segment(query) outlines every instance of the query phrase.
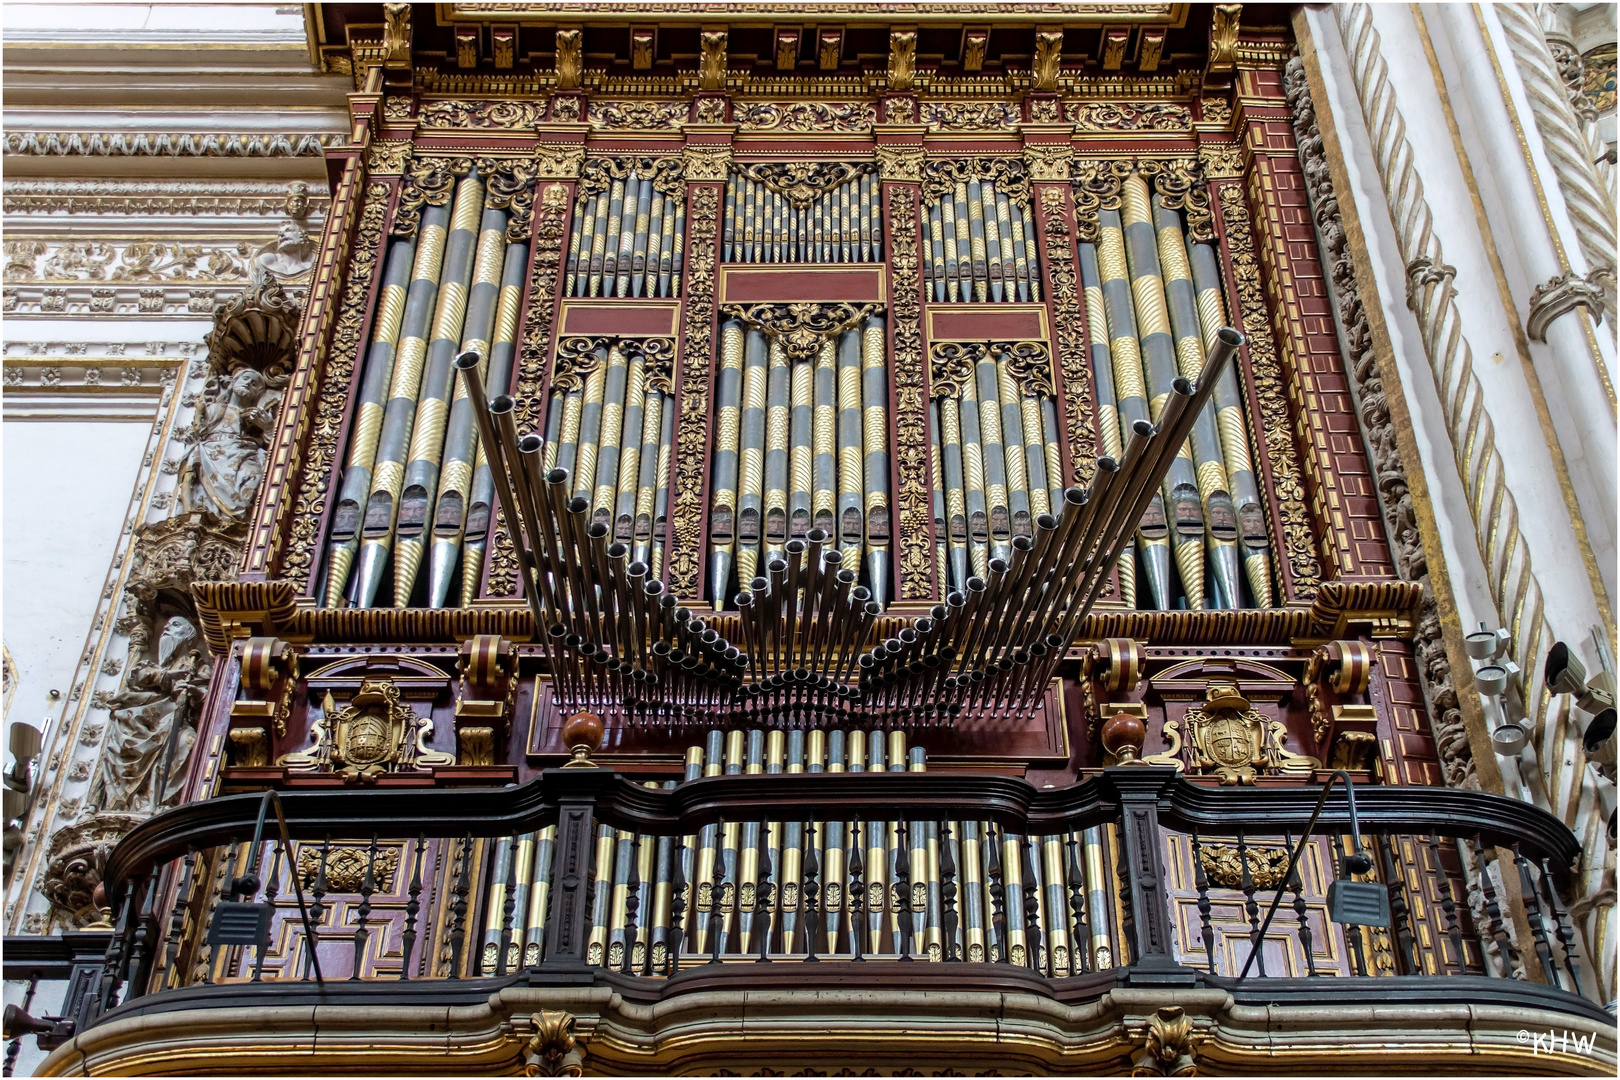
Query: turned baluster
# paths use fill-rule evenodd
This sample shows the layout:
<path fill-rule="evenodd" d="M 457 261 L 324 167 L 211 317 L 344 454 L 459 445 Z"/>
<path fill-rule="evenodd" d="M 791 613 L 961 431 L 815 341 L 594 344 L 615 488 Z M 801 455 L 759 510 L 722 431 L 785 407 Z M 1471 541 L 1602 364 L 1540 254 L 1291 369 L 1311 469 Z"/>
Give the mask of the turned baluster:
<path fill-rule="evenodd" d="M 316 872 L 311 889 L 313 902 L 310 907 L 311 924 L 318 927 L 325 912 L 323 900 L 329 889 L 328 866 L 331 843 L 331 838 L 329 834 L 324 839 L 320 852 Z"/>
<path fill-rule="evenodd" d="M 944 820 L 940 824 L 939 854 L 941 887 L 941 927 L 943 960 L 954 961 L 959 958 L 956 942 L 958 923 L 956 904 L 957 893 L 956 866 L 953 843 L 953 824 Z"/>
<path fill-rule="evenodd" d="M 1211 915 L 1212 907 L 1209 897 L 1207 873 L 1203 864 L 1201 840 L 1198 832 L 1195 828 L 1191 836 L 1192 859 L 1198 900 L 1197 905 L 1200 915 L 1202 939 L 1205 947 L 1208 971 L 1212 974 L 1216 972 L 1215 959 L 1215 937 L 1212 926 Z"/>
<path fill-rule="evenodd" d="M 763 963 L 768 962 L 772 932 L 772 918 L 771 905 L 776 891 L 772 881 L 773 868 L 768 840 L 769 834 L 769 823 L 761 822 L 759 830 L 760 841 L 758 845 L 758 874 L 755 893 L 754 909 L 750 924 L 751 933 L 758 943 L 757 962 Z"/>
<path fill-rule="evenodd" d="M 1287 880 L 1281 887 L 1285 887 L 1292 892 L 1292 902 L 1299 928 L 1299 938 L 1306 962 L 1308 976 L 1316 976 L 1314 956 L 1313 936 L 1309 921 L 1307 908 L 1302 896 L 1302 879 L 1297 861 Z M 1285 833 L 1285 850 L 1293 851 L 1293 840 Z"/>
<path fill-rule="evenodd" d="M 722 949 L 722 935 L 724 927 L 723 906 L 723 898 L 725 882 L 725 861 L 720 852 L 716 852 L 709 906 L 709 921 L 708 934 L 710 941 L 710 964 L 720 963 Z M 716 836 L 723 836 L 723 822 L 716 822 Z"/>
<path fill-rule="evenodd" d="M 470 887 L 470 865 L 473 848 L 472 838 L 469 832 L 460 843 L 456 864 L 455 883 L 452 888 L 451 919 L 450 925 L 451 965 L 449 979 L 460 979 L 467 931 L 466 920 Z"/>
<path fill-rule="evenodd" d="M 1001 858 L 1001 843 L 994 823 L 989 821 L 986 825 L 985 842 L 988 859 L 987 877 L 990 883 L 988 889 L 993 905 L 991 950 L 989 958 L 991 962 L 1010 962 L 1010 944 L 1007 936 L 1008 930 Z"/>
<path fill-rule="evenodd" d="M 1040 887 L 1035 874 L 1035 865 L 1030 852 L 1031 836 L 1019 835 L 1014 838 L 1020 854 L 1020 867 L 1022 879 L 1023 920 L 1026 938 L 1026 965 L 1038 974 L 1044 970 L 1041 960 L 1043 938 L 1040 920 Z"/>
<path fill-rule="evenodd" d="M 864 915 L 865 893 L 862 877 L 864 872 L 863 849 L 861 838 L 863 823 L 855 820 L 852 824 L 852 841 L 850 846 L 848 894 L 848 921 L 853 963 L 864 961 L 862 938 L 866 931 Z"/>
<path fill-rule="evenodd" d="M 420 896 L 422 889 L 421 872 L 425 846 L 425 831 L 422 831 L 416 841 L 406 907 L 406 920 L 402 937 L 402 957 L 400 978 L 407 981 L 410 977 L 410 968 L 417 937 L 417 921 L 420 909 Z"/>
<path fill-rule="evenodd" d="M 279 841 L 274 842 L 271 865 L 263 889 L 263 901 L 271 910 L 273 923 L 276 899 L 278 895 L 278 882 L 283 856 L 282 846 Z M 251 981 L 262 981 L 262 973 L 268 947 L 268 942 L 256 945 L 256 954 L 254 970 Z"/>
<path fill-rule="evenodd" d="M 1115 874 L 1120 902 L 1119 910 L 1121 921 L 1121 955 L 1116 961 L 1117 966 L 1127 966 L 1125 961 L 1139 958 L 1142 954 L 1141 943 L 1138 939 L 1129 868 L 1125 853 L 1121 851 L 1121 857 L 1115 860 Z M 1127 948 L 1130 954 L 1129 959 L 1125 955 Z"/>
<path fill-rule="evenodd" d="M 1521 853 L 1519 842 L 1515 841 L 1512 846 L 1515 864 L 1519 872 L 1522 898 L 1526 919 L 1531 929 L 1536 953 L 1548 985 L 1554 987 L 1561 987 L 1562 983 L 1559 977 L 1542 915 L 1534 874 L 1529 860 Z"/>
<path fill-rule="evenodd" d="M 1478 855 L 1481 896 L 1488 919 L 1491 937 L 1496 943 L 1504 977 L 1514 977 L 1512 958 L 1516 953 L 1501 917 L 1501 908 L 1489 871 L 1489 863 L 1486 857 L 1486 847 L 1480 838 L 1476 837 L 1474 843 Z"/>
<path fill-rule="evenodd" d="M 816 842 L 815 825 L 814 821 L 804 823 L 804 848 L 801 892 L 805 938 L 805 962 L 819 962 L 817 941 L 824 929 L 820 909 L 819 862 Z"/>
<path fill-rule="evenodd" d="M 187 854 L 184 859 L 181 876 L 177 885 L 174 904 L 171 912 L 170 925 L 165 954 L 165 987 L 171 984 L 177 988 L 186 984 L 178 967 L 184 924 L 195 874 L 198 851 L 194 845 L 188 845 Z"/>
<path fill-rule="evenodd" d="M 641 881 L 639 873 L 641 835 L 633 831 L 631 835 L 625 912 L 624 949 L 620 972 L 626 974 L 637 973 L 637 965 L 634 958 L 635 949 L 639 941 L 638 919 L 640 904 Z M 512 903 L 510 889 L 508 903 Z"/>
<path fill-rule="evenodd" d="M 513 935 L 513 924 L 516 906 L 518 856 L 521 845 L 515 836 L 507 845 L 508 857 L 505 877 L 507 884 L 504 891 L 500 929 L 497 939 L 496 975 L 505 975 L 510 968 L 509 954 L 515 953 L 515 939 Z"/>
<path fill-rule="evenodd" d="M 1260 925 L 1259 908 L 1256 898 L 1256 890 L 1250 865 L 1248 859 L 1248 851 L 1245 833 L 1240 830 L 1237 834 L 1237 850 L 1241 876 L 1240 886 L 1245 899 L 1245 910 L 1250 923 L 1250 935 L 1251 949 L 1255 952 L 1258 965 L 1258 973 L 1261 978 L 1266 977 L 1265 959 L 1260 936 Z"/>
<path fill-rule="evenodd" d="M 3 1070 L 0 1074 L 6 1077 L 13 1076 L 16 1062 L 20 1054 L 21 1042 L 23 1035 L 19 1032 L 8 1042 L 5 1054 Z M 20 1011 L 26 1015 L 31 1008 L 40 978 L 36 973 L 31 975 L 28 986 L 20 1006 Z"/>
<path fill-rule="evenodd" d="M 671 900 L 671 915 L 666 937 L 666 976 L 672 976 L 678 972 L 680 952 L 683 941 L 683 932 L 687 901 L 687 885 L 684 868 L 684 835 L 676 834 L 672 861 Z"/>
<path fill-rule="evenodd" d="M 135 894 L 138 899 L 125 981 L 127 985 L 125 1001 L 142 996 L 145 990 L 146 981 L 142 976 L 150 945 L 151 926 L 155 919 L 155 908 L 158 874 L 155 866 L 146 876 Z"/>
<path fill-rule="evenodd" d="M 1068 855 L 1065 867 L 1069 897 L 1070 914 L 1073 927 L 1070 974 L 1075 975 L 1091 970 L 1090 948 L 1091 932 L 1088 925 L 1085 901 L 1085 882 L 1080 859 L 1078 833 L 1070 832 L 1067 837 Z"/>
<path fill-rule="evenodd" d="M 899 959 L 908 962 L 912 960 L 912 940 L 915 930 L 915 922 L 912 910 L 910 876 L 911 877 L 909 823 L 902 822 L 897 824 L 897 839 L 894 863 L 894 880 L 891 888 L 895 916 Z"/>
<path fill-rule="evenodd" d="M 1576 946 L 1576 934 L 1553 882 L 1550 859 L 1544 858 L 1540 861 L 1543 895 L 1554 917 L 1557 937 L 1565 955 L 1565 964 L 1571 978 L 1571 993 L 1581 994 L 1581 981 Z"/>
<path fill-rule="evenodd" d="M 356 911 L 356 928 L 354 934 L 354 960 L 350 981 L 360 980 L 366 947 L 370 936 L 369 919 L 371 908 L 370 899 L 375 890 L 375 863 L 377 851 L 377 835 L 374 830 L 368 848 L 366 867 L 362 877 L 359 893 L 361 899 Z"/>
<path fill-rule="evenodd" d="M 1427 838 L 1442 909 L 1445 919 L 1447 935 L 1456 958 L 1459 973 L 1465 973 L 1467 968 L 1460 923 L 1450 877 L 1447 873 L 1442 862 L 1442 854 L 1438 836 L 1432 832 Z M 1442 960 L 1437 959 L 1437 972 L 1442 966 Z"/>
<path fill-rule="evenodd" d="M 1395 855 L 1394 844 L 1388 836 L 1380 834 L 1376 839 L 1390 902 L 1390 908 L 1399 965 L 1398 971 L 1414 974 L 1422 972 L 1416 958 L 1416 941 L 1411 926 L 1402 865 Z"/>

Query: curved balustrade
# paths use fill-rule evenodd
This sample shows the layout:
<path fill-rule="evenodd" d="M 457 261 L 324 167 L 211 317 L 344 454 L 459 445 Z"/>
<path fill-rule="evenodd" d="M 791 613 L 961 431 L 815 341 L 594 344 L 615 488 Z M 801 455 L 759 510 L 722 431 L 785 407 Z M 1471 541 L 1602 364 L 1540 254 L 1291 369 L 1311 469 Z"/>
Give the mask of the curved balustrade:
<path fill-rule="evenodd" d="M 1559 896 L 1579 850 L 1571 832 L 1545 811 L 1497 796 L 1442 788 L 1358 787 L 1356 817 L 1372 869 L 1351 874 L 1350 819 L 1343 790 L 1330 794 L 1297 866 L 1287 860 L 1317 803 L 1320 787 L 1214 787 L 1146 766 L 1112 768 L 1063 789 L 1037 789 L 1017 778 L 923 772 L 816 773 L 714 776 L 661 787 L 595 768 L 552 769 L 526 785 L 490 790 L 295 792 L 280 797 L 292 852 L 274 828 L 252 849 L 264 799 L 253 793 L 189 804 L 137 826 L 111 854 L 104 879 L 117 926 L 99 993 L 99 1009 L 170 990 L 191 1004 L 250 991 L 229 984 L 313 980 L 308 924 L 327 988 L 432 979 L 487 987 L 492 979 L 606 978 L 640 980 L 751 978 L 735 962 L 862 964 L 860 978 L 892 979 L 900 969 L 872 961 L 960 963 L 963 980 L 1032 977 L 1065 999 L 1119 984 L 1225 985 L 1241 996 L 1257 977 L 1276 993 L 1311 995 L 1312 977 L 1516 976 L 1531 967 L 1552 990 L 1496 979 L 1501 992 L 1585 1012 L 1573 932 Z M 1329 885 L 1354 877 L 1388 896 L 1389 926 L 1357 927 L 1329 921 Z M 222 901 L 270 906 L 258 944 L 212 943 Z M 1276 897 L 1277 914 L 1262 938 L 1262 915 Z M 1507 897 L 1524 909 L 1517 931 Z M 1237 980 L 1252 950 L 1254 971 Z"/>

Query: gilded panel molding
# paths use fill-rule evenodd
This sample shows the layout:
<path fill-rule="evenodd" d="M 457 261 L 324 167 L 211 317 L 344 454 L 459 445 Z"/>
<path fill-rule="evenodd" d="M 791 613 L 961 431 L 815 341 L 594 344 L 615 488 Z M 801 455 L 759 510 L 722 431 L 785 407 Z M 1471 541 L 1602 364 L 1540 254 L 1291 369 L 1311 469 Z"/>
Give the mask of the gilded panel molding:
<path fill-rule="evenodd" d="M 668 565 L 669 590 L 678 597 L 691 598 L 698 596 L 698 575 L 703 553 L 703 493 L 707 456 L 710 368 L 713 352 L 713 327 L 715 296 L 715 267 L 719 224 L 720 188 L 706 185 L 692 188 L 688 218 L 685 344 L 682 360 L 681 399 L 675 463 L 674 492 Z"/>
<path fill-rule="evenodd" d="M 890 185 L 885 195 L 889 210 L 888 234 L 892 245 L 891 335 L 897 486 L 899 595 L 902 600 L 924 600 L 933 595 L 932 519 L 927 408 L 921 340 L 920 286 L 916 253 L 918 238 L 918 188 Z"/>
<path fill-rule="evenodd" d="M 739 105 L 734 108 L 734 117 L 744 131 L 782 131 L 800 133 L 868 134 L 877 120 L 876 106 L 869 102 L 802 102 L 762 102 Z"/>
<path fill-rule="evenodd" d="M 366 188 L 355 245 L 347 269 L 347 279 L 316 402 L 310 441 L 299 456 L 302 472 L 294 505 L 287 550 L 279 570 L 280 576 L 293 583 L 301 593 L 308 586 L 319 547 L 318 530 L 322 521 L 338 438 L 366 316 L 366 304 L 375 271 L 391 185 L 373 180 Z"/>
<path fill-rule="evenodd" d="M 541 393 L 550 345 L 558 271 L 561 264 L 561 253 L 567 234 L 569 203 L 568 188 L 560 183 L 550 183 L 540 193 L 526 314 L 516 373 L 514 420 L 520 432 L 539 430 L 543 408 Z M 491 550 L 487 595 L 509 596 L 518 592 L 517 568 L 507 524 L 498 507 Z"/>
<path fill-rule="evenodd" d="M 1260 436 L 1270 471 L 1272 499 L 1282 531 L 1276 546 L 1292 571 L 1292 591 L 1285 594 L 1291 600 L 1313 600 L 1322 584 L 1322 572 L 1316 549 L 1297 450 L 1293 440 L 1281 372 L 1272 335 L 1248 209 L 1240 185 L 1223 184 L 1218 192 L 1226 243 L 1235 282 L 1237 306 L 1248 341 L 1247 352 L 1260 412 Z"/>
<path fill-rule="evenodd" d="M 1074 102 L 1065 107 L 1066 118 L 1077 126 L 1078 131 L 1185 131 L 1192 125 L 1191 111 L 1187 106 L 1158 102 L 1132 103 L 1102 102 Z"/>
<path fill-rule="evenodd" d="M 545 103 L 501 100 L 468 101 L 458 100 L 440 100 L 423 103 L 417 124 L 423 129 L 487 129 L 529 131 L 545 117 Z"/>
<path fill-rule="evenodd" d="M 343 136 L 332 134 L 268 134 L 147 132 L 127 133 L 25 131 L 5 134 L 4 151 L 7 156 L 189 157 L 234 157 L 267 158 L 322 157 L 326 147 L 340 142 Z"/>
<path fill-rule="evenodd" d="M 1065 420 L 1071 464 L 1077 485 L 1089 484 L 1097 457 L 1089 367 L 1081 312 L 1070 215 L 1068 186 L 1043 187 L 1040 191 L 1041 218 L 1056 333 L 1059 367 L 1063 374 Z"/>

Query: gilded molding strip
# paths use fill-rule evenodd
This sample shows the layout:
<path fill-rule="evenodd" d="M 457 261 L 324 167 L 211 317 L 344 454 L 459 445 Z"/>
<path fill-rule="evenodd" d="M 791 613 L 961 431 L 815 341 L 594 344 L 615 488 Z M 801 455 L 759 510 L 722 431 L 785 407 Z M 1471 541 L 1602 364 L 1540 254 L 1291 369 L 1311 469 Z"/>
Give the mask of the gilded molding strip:
<path fill-rule="evenodd" d="M 331 468 L 366 317 L 367 302 L 378 261 L 383 223 L 392 189 L 387 182 L 375 181 L 368 183 L 354 250 L 348 265 L 345 292 L 328 353 L 315 413 L 314 433 L 300 458 L 302 473 L 294 508 L 287 553 L 279 569 L 279 576 L 294 582 L 301 593 L 307 587 L 320 546 L 317 530 L 323 521 L 328 491 L 334 479 Z"/>
<path fill-rule="evenodd" d="M 296 365 L 284 397 L 276 435 L 267 461 L 256 514 L 247 542 L 243 571 L 255 574 L 281 573 L 284 539 L 281 529 L 293 520 L 293 462 L 296 455 L 302 468 L 308 458 L 296 453 L 309 430 L 312 411 L 306 405 L 319 377 L 320 347 L 332 323 L 333 299 L 338 273 L 347 256 L 351 217 L 363 170 L 359 157 L 350 157 L 338 186 L 306 302 Z M 330 479 L 324 471 L 317 474 L 306 469 L 303 482 L 316 484 L 323 492 Z M 300 575 L 306 584 L 314 556 L 312 547 L 303 553 Z M 337 428 L 317 433 L 317 441 L 329 442 L 328 461 L 336 442 Z M 363 320 L 364 297 L 362 293 L 360 316 Z"/>
<path fill-rule="evenodd" d="M 928 417 L 922 354 L 917 248 L 919 187 L 889 183 L 884 194 L 889 211 L 888 236 L 892 247 L 891 264 L 893 271 L 891 306 L 893 405 L 896 438 L 894 450 L 898 484 L 897 494 L 899 599 L 922 600 L 933 596 L 932 482 L 929 473 Z"/>
<path fill-rule="evenodd" d="M 1420 325 L 1424 349 L 1441 403 L 1457 466 L 1467 488 L 1477 542 L 1498 616 L 1510 630 L 1508 655 L 1520 667 L 1518 686 L 1529 713 L 1538 715 L 1544 698 L 1543 673 L 1546 652 L 1553 640 L 1543 615 L 1542 589 L 1533 572 L 1529 548 L 1520 529 L 1516 501 L 1508 487 L 1483 389 L 1472 371 L 1472 353 L 1454 297 L 1453 268 L 1446 265 L 1409 140 L 1381 52 L 1381 39 L 1366 3 L 1338 7 L 1334 13 L 1349 57 L 1354 87 L 1373 141 L 1374 157 L 1389 205 L 1407 275 L 1408 301 Z"/>
<path fill-rule="evenodd" d="M 1065 415 L 1070 457 L 1076 484 L 1088 486 L 1094 472 L 1097 451 L 1086 344 L 1070 222 L 1070 185 L 1063 184 L 1040 188 L 1043 233 L 1054 314 L 1059 367 L 1063 374 Z M 1061 488 L 1061 478 L 1049 478 L 1048 485 Z"/>
<path fill-rule="evenodd" d="M 541 394 L 550 344 L 558 274 L 562 263 L 562 252 L 566 239 L 571 198 L 568 186 L 554 182 L 543 188 L 538 209 L 531 276 L 514 393 L 516 404 L 514 419 L 519 432 L 540 432 L 544 405 Z M 497 510 L 487 589 L 487 596 L 512 596 L 518 592 L 517 568 L 507 524 Z"/>
<path fill-rule="evenodd" d="M 1309 510 L 1306 505 L 1301 468 L 1293 437 L 1253 239 L 1249 211 L 1240 184 L 1221 182 L 1216 195 L 1221 206 L 1225 245 L 1231 260 L 1237 306 L 1248 341 L 1248 360 L 1259 406 L 1261 439 L 1271 476 L 1272 495 L 1282 533 L 1278 547 L 1292 571 L 1292 588 L 1282 591 L 1286 601 L 1314 599 L 1323 582 Z"/>
<path fill-rule="evenodd" d="M 671 593 L 684 599 L 695 599 L 704 543 L 702 533 L 704 476 L 706 471 L 710 375 L 710 362 L 712 358 L 716 260 L 721 189 L 707 184 L 691 189 L 686 258 L 687 283 L 686 314 L 678 440 L 675 466 L 672 535 L 668 559 L 668 583 Z"/>

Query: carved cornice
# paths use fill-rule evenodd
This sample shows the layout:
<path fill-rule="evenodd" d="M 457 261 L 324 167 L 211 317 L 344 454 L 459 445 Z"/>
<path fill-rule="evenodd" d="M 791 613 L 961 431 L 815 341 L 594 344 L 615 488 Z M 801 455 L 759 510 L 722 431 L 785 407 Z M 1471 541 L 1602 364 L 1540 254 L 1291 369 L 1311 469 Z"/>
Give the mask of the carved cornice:
<path fill-rule="evenodd" d="M 331 134 L 250 134 L 157 132 L 128 133 L 28 131 L 5 134 L 4 153 L 8 156 L 48 156 L 231 157 L 268 158 L 321 157 L 326 147 L 338 144 L 341 137 Z"/>
<path fill-rule="evenodd" d="M 8 215 L 124 215 L 280 217 L 285 211 L 287 185 L 272 183 L 187 181 L 55 180 L 6 180 L 4 187 L 4 212 Z M 312 217 L 322 216 L 328 200 L 324 195 L 309 194 Z"/>

